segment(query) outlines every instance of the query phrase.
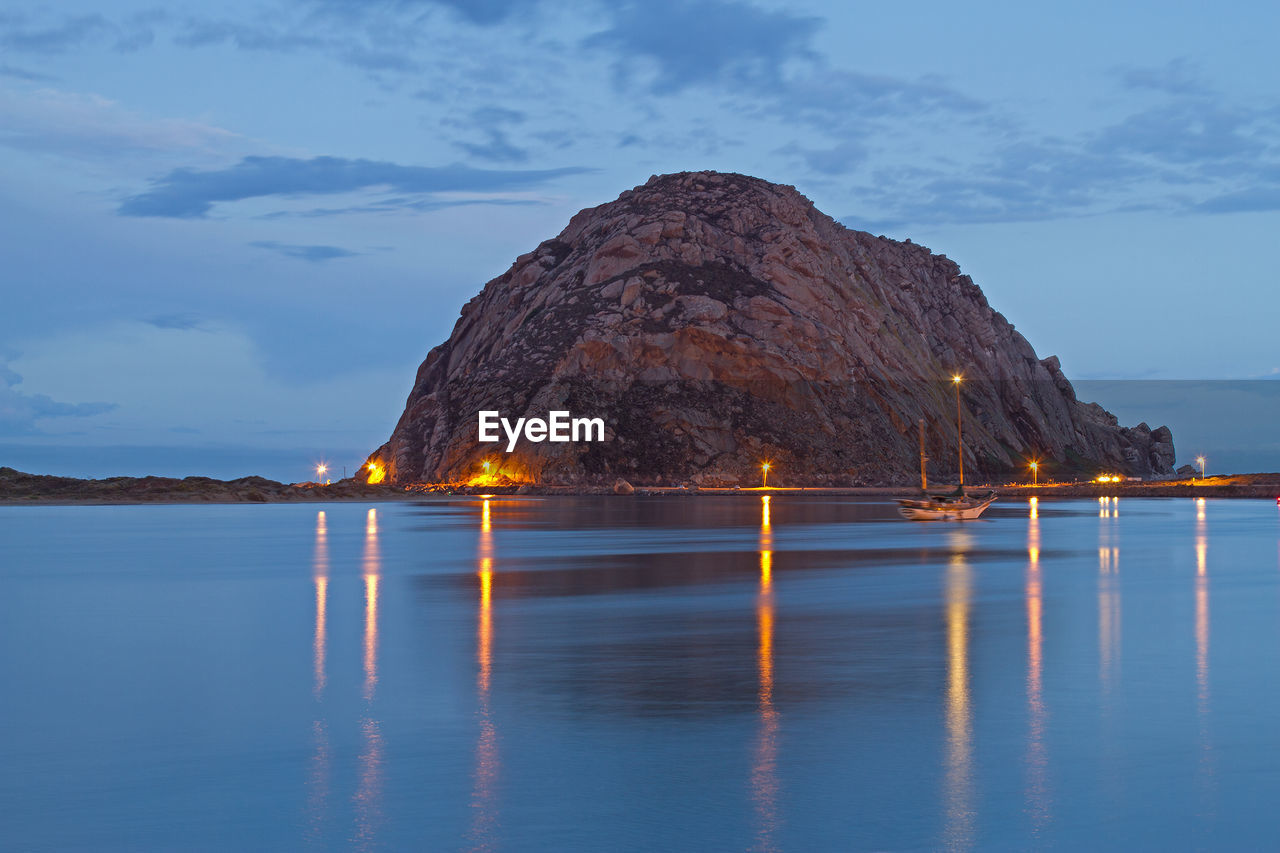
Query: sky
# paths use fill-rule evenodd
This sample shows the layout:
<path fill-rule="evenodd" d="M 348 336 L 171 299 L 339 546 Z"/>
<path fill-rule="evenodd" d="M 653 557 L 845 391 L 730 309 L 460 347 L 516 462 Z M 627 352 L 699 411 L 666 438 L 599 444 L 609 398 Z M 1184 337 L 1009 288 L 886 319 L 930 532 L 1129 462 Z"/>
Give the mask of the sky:
<path fill-rule="evenodd" d="M 353 469 L 391 433 L 422 357 L 447 337 L 464 303 L 519 255 L 559 232 L 572 214 L 665 172 L 715 168 L 793 185 L 845 225 L 919 243 L 955 259 L 1043 356 L 1058 355 L 1069 378 L 1094 381 L 1123 418 L 1173 426 L 1181 464 L 1212 441 L 1193 404 L 1176 395 L 1147 395 L 1152 411 L 1130 415 L 1123 380 L 1260 380 L 1280 376 L 1275 325 L 1280 305 L 1272 248 L 1280 221 L 1280 91 L 1272 35 L 1280 29 L 1280 4 L 844 2 L 693 0 L 562 2 L 524 0 L 296 0 L 260 3 L 11 2 L 0 7 L 0 463 L 38 472 L 94 476 L 149 473 L 306 479 L 317 460 Z"/>

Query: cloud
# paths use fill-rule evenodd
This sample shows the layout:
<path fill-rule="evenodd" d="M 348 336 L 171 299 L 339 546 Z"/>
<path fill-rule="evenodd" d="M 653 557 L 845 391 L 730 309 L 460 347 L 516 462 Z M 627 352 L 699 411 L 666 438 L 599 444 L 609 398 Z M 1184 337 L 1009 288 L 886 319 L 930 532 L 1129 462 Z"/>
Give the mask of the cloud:
<path fill-rule="evenodd" d="M 1193 209 L 1198 212 L 1219 214 L 1223 213 L 1264 212 L 1280 210 L 1280 187 L 1272 186 L 1270 187 L 1254 187 L 1215 196 L 1195 204 Z"/>
<path fill-rule="evenodd" d="M 1140 90 L 1152 90 L 1177 95 L 1205 93 L 1208 89 L 1202 78 L 1198 65 L 1186 57 L 1172 59 L 1162 67 L 1130 67 L 1116 69 L 1115 74 L 1126 88 Z"/>
<path fill-rule="evenodd" d="M 324 47 L 327 43 L 324 39 L 303 34 L 296 27 L 259 23 L 248 23 L 235 21 L 189 18 L 183 23 L 182 28 L 173 39 L 177 44 L 188 47 L 201 47 L 219 44 L 228 44 L 242 50 L 288 52 L 304 48 Z"/>
<path fill-rule="evenodd" d="M 536 199 L 515 199 L 486 197 L 463 199 L 445 199 L 392 197 L 373 201 L 367 204 L 353 205 L 337 208 L 315 208 L 299 211 L 277 211 L 262 215 L 260 218 L 267 220 L 297 218 L 316 218 L 348 215 L 390 213 L 409 211 L 421 213 L 459 207 L 480 205 L 493 206 L 538 206 L 546 203 Z"/>
<path fill-rule="evenodd" d="M 31 25 L 25 17 L 0 18 L 0 48 L 18 52 L 49 55 L 66 53 L 108 38 L 115 38 L 112 46 L 116 51 L 131 52 L 151 44 L 154 40 L 153 24 L 164 20 L 167 14 L 160 10 L 151 10 L 127 16 L 118 22 L 113 22 L 99 14 L 73 16 L 51 25 Z"/>
<path fill-rule="evenodd" d="M 930 164 L 877 168 L 870 182 L 856 189 L 872 216 L 849 216 L 843 221 L 852 227 L 897 228 L 904 225 L 1030 221 L 1117 212 L 1220 213 L 1280 210 L 1280 149 L 1277 145 L 1280 115 L 1273 107 L 1235 104 L 1220 98 L 1201 95 L 1198 89 L 1191 94 L 1168 95 L 1155 105 L 1143 108 L 1108 125 L 1068 138 L 1038 137 L 1012 132 L 983 159 L 940 160 Z"/>
<path fill-rule="evenodd" d="M 574 167 L 539 170 L 486 170 L 457 165 L 438 167 L 407 166 L 383 161 L 321 157 L 303 159 L 275 156 L 249 156 L 229 168 L 205 171 L 181 168 L 153 181 L 150 190 L 127 198 L 117 209 L 121 215 L 187 218 L 206 217 L 215 203 L 273 196 L 300 196 L 332 194 L 377 188 L 416 194 L 448 192 L 495 192 L 528 187 L 560 177 L 582 173 L 588 170 Z"/>
<path fill-rule="evenodd" d="M 522 124 L 526 118 L 524 112 L 493 106 L 478 109 L 471 112 L 467 122 L 449 122 L 457 126 L 463 126 L 479 130 L 486 138 L 485 142 L 479 143 L 462 141 L 454 144 L 474 158 L 494 162 L 526 162 L 529 158 L 529 151 L 512 143 L 506 129 L 508 126 Z"/>
<path fill-rule="evenodd" d="M 326 245 L 303 245 L 283 243 L 272 241 L 254 241 L 249 244 L 254 247 L 276 252 L 289 257 L 314 262 L 321 262 L 342 258 L 357 257 L 360 253 L 334 246 Z"/>
<path fill-rule="evenodd" d="M 74 404 L 59 402 L 43 394 L 24 394 L 13 387 L 22 382 L 22 377 L 6 366 L 0 363 L 0 435 L 30 435 L 40 433 L 37 421 L 50 418 L 87 417 L 112 411 L 117 408 L 116 404 L 100 402 Z"/>
<path fill-rule="evenodd" d="M 1105 154 L 1138 154 L 1175 164 L 1191 164 L 1245 158 L 1252 160 L 1265 151 L 1268 145 L 1256 133 L 1261 116 L 1249 110 L 1224 106 L 1211 99 L 1189 98 L 1139 112 L 1103 130 L 1090 145 L 1090 149 Z"/>
<path fill-rule="evenodd" d="M 798 155 L 810 170 L 821 175 L 831 176 L 848 174 L 852 172 L 867 159 L 868 151 L 864 142 L 854 140 L 847 140 L 828 148 L 816 149 L 802 147 L 793 143 L 781 149 L 778 153 Z"/>
<path fill-rule="evenodd" d="M 585 47 L 612 51 L 620 55 L 613 65 L 620 82 L 632 79 L 635 60 L 644 60 L 654 71 L 648 87 L 656 94 L 670 94 L 695 85 L 732 81 L 760 84 L 781 81 L 783 64 L 798 57 L 813 56 L 809 43 L 821 23 L 817 18 L 761 9 L 738 0 L 652 0 L 642 3 L 631 0 L 613 8 L 613 26 L 584 40 Z"/>
<path fill-rule="evenodd" d="M 242 140 L 237 134 L 211 125 L 185 119 L 149 118 L 127 109 L 115 101 L 93 94 L 81 94 L 46 88 L 30 91 L 16 91 L 0 87 L 0 145 L 40 153 L 54 152 L 80 158 L 100 159 L 117 157 L 122 153 L 166 151 L 222 151 Z"/>
<path fill-rule="evenodd" d="M 142 321 L 158 329 L 175 330 L 204 330 L 204 323 L 197 315 L 177 313 L 171 314 L 155 315 Z"/>
<path fill-rule="evenodd" d="M 324 10 L 347 18 L 362 16 L 373 10 L 397 10 L 435 7 L 448 10 L 466 22 L 481 26 L 490 26 L 503 22 L 519 11 L 530 9 L 538 5 L 538 0 L 312 0 L 314 5 Z"/>
<path fill-rule="evenodd" d="M 49 75 L 31 71 L 6 64 L 0 64 L 0 77 L 7 77 L 22 80 L 28 82 L 51 82 L 57 79 Z"/>
<path fill-rule="evenodd" d="M 0 47 L 20 52 L 52 54 L 65 52 L 78 47 L 90 39 L 111 31 L 113 27 L 102 15 L 94 14 L 69 18 L 54 26 L 40 27 L 9 28 L 0 33 Z"/>

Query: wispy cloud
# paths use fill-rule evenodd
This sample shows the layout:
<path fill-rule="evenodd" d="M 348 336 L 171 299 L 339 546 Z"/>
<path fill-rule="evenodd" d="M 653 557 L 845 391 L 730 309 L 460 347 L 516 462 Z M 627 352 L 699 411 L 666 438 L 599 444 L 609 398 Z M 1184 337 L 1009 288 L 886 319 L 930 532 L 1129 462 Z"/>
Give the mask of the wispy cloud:
<path fill-rule="evenodd" d="M 28 82 L 53 82 L 56 78 L 42 73 L 36 72 L 6 64 L 0 64 L 0 77 L 6 77 L 21 80 Z"/>
<path fill-rule="evenodd" d="M 53 25 L 33 25 L 25 23 L 7 26 L 0 32 L 0 46 L 12 51 L 32 53 L 61 53 L 78 47 L 88 40 L 113 30 L 112 24 L 100 14 L 73 16 Z"/>
<path fill-rule="evenodd" d="M 697 85 L 720 82 L 775 84 L 782 79 L 783 65 L 792 59 L 811 55 L 810 41 L 820 25 L 819 18 L 763 9 L 738 0 L 652 0 L 643 3 L 632 0 L 614 5 L 612 26 L 586 39 L 586 47 L 605 49 L 618 56 L 613 69 L 620 80 L 631 81 L 636 77 L 636 61 L 644 61 L 651 76 L 647 85 L 654 93 L 673 93 Z"/>
<path fill-rule="evenodd" d="M 315 263 L 358 256 L 360 253 L 330 245 L 303 245 L 277 242 L 273 241 L 254 241 L 249 244 L 254 247 L 275 252 L 288 257 Z"/>
<path fill-rule="evenodd" d="M 33 91 L 0 88 L 0 146 L 44 153 L 53 152 L 79 158 L 112 158 L 124 153 L 166 151 L 223 151 L 243 140 L 236 134 L 205 123 L 184 119 L 145 117 L 105 97 L 44 88 Z"/>
<path fill-rule="evenodd" d="M 477 131 L 486 138 L 483 142 L 464 141 L 456 143 L 457 147 L 477 159 L 493 162 L 526 162 L 529 158 L 528 150 L 513 143 L 510 138 L 509 128 L 523 124 L 526 119 L 525 113 L 510 109 L 491 106 L 474 110 L 468 115 L 466 121 L 452 121 L 452 125 Z"/>
<path fill-rule="evenodd" d="M 57 401 L 44 394 L 29 394 L 21 392 L 14 387 L 22 382 L 22 377 L 4 365 L 0 363 L 0 435 L 13 436 L 38 434 L 40 431 L 37 422 L 44 419 L 74 417 L 87 417 L 112 411 L 117 408 L 117 404 L 101 402 L 81 403 L 66 403 Z"/>
<path fill-rule="evenodd" d="M 1125 87 L 1138 90 L 1147 89 L 1176 95 L 1197 94 L 1206 92 L 1208 87 L 1204 80 L 1199 66 L 1185 56 L 1171 60 L 1163 66 L 1153 67 L 1125 67 L 1116 69 L 1114 73 Z"/>
<path fill-rule="evenodd" d="M 162 10 L 151 10 L 111 20 L 101 14 L 75 15 L 50 22 L 47 15 L 36 21 L 27 16 L 0 17 L 0 47 L 13 52 L 50 55 L 67 53 L 93 43 L 108 42 L 113 49 L 123 52 L 133 52 L 154 42 L 154 25 L 167 17 Z"/>
<path fill-rule="evenodd" d="M 425 194 L 452 192 L 499 192 L 524 188 L 587 171 L 576 167 L 536 170 L 486 170 L 457 165 L 439 167 L 407 166 L 384 161 L 322 157 L 303 159 L 274 156 L 251 156 L 228 168 L 204 171 L 178 169 L 152 182 L 151 189 L 126 199 L 117 210 L 121 215 L 187 218 L 205 217 L 216 203 L 272 196 L 302 197 L 383 188 L 402 193 Z"/>
<path fill-rule="evenodd" d="M 158 329 L 186 331 L 204 329 L 204 321 L 198 316 L 186 313 L 172 313 L 151 316 L 142 321 Z"/>
<path fill-rule="evenodd" d="M 1213 93 L 1186 64 L 1174 63 L 1157 69 L 1127 69 L 1123 82 L 1125 89 L 1156 93 L 1157 99 L 1112 122 L 1069 138 L 1037 136 L 1023 130 L 998 134 L 985 157 L 910 165 L 878 166 L 869 173 L 869 181 L 855 188 L 868 213 L 844 218 L 852 227 L 895 228 L 907 225 L 1028 221 L 1152 209 L 1168 213 L 1225 213 L 1280 210 L 1280 110 L 1273 104 L 1242 104 Z"/>
<path fill-rule="evenodd" d="M 329 208 L 320 207 L 303 210 L 284 210 L 263 214 L 260 218 L 266 220 L 301 218 L 316 218 L 368 214 L 388 214 L 408 211 L 422 213 L 458 207 L 483 205 L 488 206 L 538 206 L 546 203 L 537 199 L 486 197 L 451 199 L 394 196 L 375 200 L 370 203 Z"/>
<path fill-rule="evenodd" d="M 519 12 L 531 9 L 539 5 L 539 0 L 308 0 L 309 4 L 327 12 L 348 18 L 364 16 L 373 11 L 395 11 L 428 9 L 433 7 L 450 11 L 462 20 L 475 25 L 488 26 L 500 23 L 512 17 Z"/>

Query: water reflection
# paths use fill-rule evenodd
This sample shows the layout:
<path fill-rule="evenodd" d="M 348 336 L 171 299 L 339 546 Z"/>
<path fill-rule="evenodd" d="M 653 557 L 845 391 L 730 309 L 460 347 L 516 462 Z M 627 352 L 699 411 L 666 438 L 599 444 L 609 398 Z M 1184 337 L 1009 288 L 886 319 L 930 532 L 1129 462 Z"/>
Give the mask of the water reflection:
<path fill-rule="evenodd" d="M 751 788 L 757 819 L 756 850 L 769 851 L 777 849 L 775 839 L 778 822 L 777 742 L 779 721 L 773 698 L 774 682 L 773 632 L 774 626 L 774 606 L 772 582 L 772 567 L 773 545 L 770 512 L 771 496 L 762 496 L 761 525 L 759 540 L 760 584 L 757 608 L 758 638 L 758 709 L 760 725 L 751 778 Z"/>
<path fill-rule="evenodd" d="M 358 786 L 354 799 L 357 817 L 356 845 L 362 849 L 371 849 L 375 843 L 377 829 L 381 821 L 381 799 L 383 764 L 383 741 L 379 723 L 371 714 L 377 683 L 377 670 L 379 583 L 381 566 L 378 538 L 377 509 L 370 508 L 367 514 L 362 572 L 365 586 L 364 665 L 364 680 L 363 695 L 367 705 L 365 718 L 361 721 L 362 749 L 358 759 Z"/>
<path fill-rule="evenodd" d="M 952 537 L 957 548 L 952 555 L 946 576 L 945 604 L 946 608 L 948 679 L 946 702 L 947 749 L 944 798 L 945 812 L 944 843 L 949 850 L 968 849 L 973 845 L 974 815 L 972 780 L 972 711 L 970 701 L 968 664 L 969 616 L 971 589 L 971 572 L 963 548 L 966 534 L 957 532 Z"/>
<path fill-rule="evenodd" d="M 1119 650 L 1120 619 L 1118 583 L 1116 579 L 1120 569 L 1118 528 L 1115 520 L 1118 515 L 1118 498 L 1109 498 L 1111 509 L 1103 516 L 1111 522 L 1099 526 L 1098 560 L 1099 573 L 1098 590 L 1098 618 L 1099 672 L 1104 699 L 1109 699 Z"/>
<path fill-rule="evenodd" d="M 482 506 L 478 558 L 479 608 L 477 626 L 477 702 L 480 732 L 475 751 L 474 787 L 471 803 L 473 811 L 472 837 L 475 850 L 493 850 L 496 844 L 496 787 L 498 767 L 497 736 L 490 705 L 492 654 L 492 585 L 494 565 L 494 553 L 490 499 L 484 498 Z"/>
<path fill-rule="evenodd" d="M 1045 738 L 1047 715 L 1043 695 L 1043 683 L 1042 580 L 1040 564 L 1040 527 L 1035 505 L 1033 504 L 1028 526 L 1028 560 L 1025 589 L 1027 624 L 1027 695 L 1029 727 L 1027 753 L 1027 800 L 1034 833 L 1038 835 L 1048 822 L 1050 809 L 1047 778 L 1048 762 Z"/>
<path fill-rule="evenodd" d="M 315 591 L 315 620 L 313 646 L 314 693 L 319 699 L 326 685 L 327 595 L 329 568 L 326 513 L 322 509 L 317 515 L 313 564 L 313 576 Z"/>
<path fill-rule="evenodd" d="M 329 567 L 326 512 L 322 510 L 317 513 L 313 562 L 313 577 L 315 592 L 315 610 L 313 648 L 313 694 L 317 700 L 321 699 L 327 682 L 326 665 L 327 629 L 327 594 Z M 309 816 L 308 837 L 314 844 L 324 837 L 329 798 L 331 754 L 326 721 L 318 717 L 312 725 L 313 750 L 308 778 L 308 812 Z"/>
<path fill-rule="evenodd" d="M 1196 666 L 1198 689 L 1198 700 L 1201 714 L 1206 713 L 1209 697 L 1208 675 L 1209 671 L 1208 651 L 1209 647 L 1209 610 L 1207 566 L 1207 525 L 1204 499 L 1200 497 L 1197 501 L 1197 515 L 1195 533 L 1195 545 L 1197 570 L 1195 592 L 1195 618 Z"/>
<path fill-rule="evenodd" d="M 1199 725 L 1200 755 L 1198 774 L 1202 788 L 1202 796 L 1209 801 L 1213 795 L 1213 777 L 1212 750 L 1209 727 L 1210 701 L 1209 662 L 1210 622 L 1210 608 L 1207 563 L 1208 544 L 1205 499 L 1200 497 L 1196 501 L 1195 548 L 1196 556 L 1195 599 L 1195 624 L 1197 703 L 1197 713 Z M 1206 801 L 1205 807 L 1208 812 L 1213 812 L 1211 803 Z"/>
<path fill-rule="evenodd" d="M 1117 576 L 1119 571 L 1119 547 L 1104 545 L 1099 546 L 1098 618 L 1099 672 L 1104 699 L 1110 697 L 1120 656 L 1121 618 L 1120 590 Z"/>

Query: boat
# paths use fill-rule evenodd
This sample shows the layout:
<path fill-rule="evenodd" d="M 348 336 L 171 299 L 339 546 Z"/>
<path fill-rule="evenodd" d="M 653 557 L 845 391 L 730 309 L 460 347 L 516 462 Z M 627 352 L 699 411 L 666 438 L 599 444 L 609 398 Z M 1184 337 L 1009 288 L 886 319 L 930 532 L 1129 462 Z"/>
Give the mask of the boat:
<path fill-rule="evenodd" d="M 958 495 L 952 494 L 928 494 L 918 499 L 898 499 L 899 511 L 904 518 L 920 521 L 935 520 L 969 520 L 978 518 L 996 499 L 994 492 L 980 493 L 962 493 Z"/>
<path fill-rule="evenodd" d="M 958 435 L 961 439 L 959 443 L 959 484 L 954 490 L 930 493 L 928 489 L 924 440 L 925 422 L 922 418 L 919 425 L 921 492 L 919 497 L 897 499 L 900 514 L 906 519 L 918 521 L 939 520 L 966 520 L 977 519 L 998 498 L 993 490 L 982 492 L 966 492 L 964 487 L 962 427 L 959 392 L 961 377 L 957 376 L 952 378 L 956 386 Z"/>

